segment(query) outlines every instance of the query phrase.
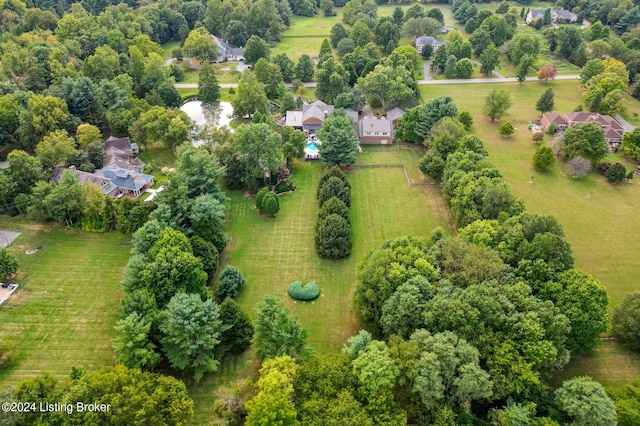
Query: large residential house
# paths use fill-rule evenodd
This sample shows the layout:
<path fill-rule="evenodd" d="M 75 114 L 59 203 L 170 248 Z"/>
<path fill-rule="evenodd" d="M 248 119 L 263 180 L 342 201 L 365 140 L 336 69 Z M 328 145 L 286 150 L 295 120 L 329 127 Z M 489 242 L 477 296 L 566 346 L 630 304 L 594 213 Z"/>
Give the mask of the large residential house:
<path fill-rule="evenodd" d="M 153 176 L 126 169 L 120 168 L 114 165 L 97 170 L 93 173 L 86 172 L 78 170 L 73 165 L 68 168 L 56 167 L 51 177 L 51 179 L 59 183 L 61 177 L 65 170 L 72 172 L 77 178 L 80 184 L 92 183 L 100 187 L 103 194 L 111 196 L 115 198 L 119 198 L 127 194 L 132 194 L 137 197 L 145 190 L 153 185 Z"/>
<path fill-rule="evenodd" d="M 607 142 L 610 152 L 614 152 L 618 150 L 623 140 L 624 129 L 612 116 L 591 112 L 574 112 L 566 114 L 552 113 L 543 114 L 541 121 L 541 126 L 546 130 L 551 123 L 555 123 L 559 130 L 565 130 L 570 127 L 577 124 L 582 124 L 594 121 L 599 123 L 605 131 L 605 141 Z"/>
<path fill-rule="evenodd" d="M 361 144 L 391 144 L 393 141 L 393 129 L 392 122 L 387 117 L 383 117 L 372 115 L 368 115 L 360 118 L 358 122 L 359 138 Z"/>
<path fill-rule="evenodd" d="M 567 10 L 551 9 L 551 21 L 553 24 L 560 23 L 573 23 L 577 21 L 577 15 Z M 526 16 L 525 20 L 526 24 L 530 24 L 533 22 L 544 19 L 545 10 L 541 9 L 540 10 L 536 9 L 537 10 L 530 10 Z"/>
<path fill-rule="evenodd" d="M 146 164 L 137 158 L 130 159 L 130 155 L 138 153 L 138 149 L 135 143 L 131 143 L 129 137 L 117 138 L 112 136 L 104 142 L 106 155 L 101 168 L 92 173 L 78 170 L 73 165 L 68 168 L 56 167 L 51 178 L 58 183 L 64 171 L 68 170 L 76 176 L 80 184 L 92 183 L 101 188 L 103 194 L 118 198 L 127 194 L 132 194 L 137 197 L 146 189 L 153 185 L 153 176 L 142 173 Z"/>
<path fill-rule="evenodd" d="M 314 103 L 303 105 L 302 111 L 287 111 L 286 115 L 285 124 L 287 126 L 310 133 L 319 130 L 325 119 L 334 111 L 335 107 L 333 105 L 329 105 L 317 99 Z"/>
<path fill-rule="evenodd" d="M 423 46 L 427 44 L 432 45 L 432 52 L 435 53 L 440 46 L 447 43 L 439 41 L 432 36 L 421 36 L 415 40 L 415 46 L 417 51 L 421 54 Z"/>
<path fill-rule="evenodd" d="M 360 117 L 357 111 L 349 108 L 344 110 L 358 125 L 356 131 L 356 135 L 362 144 L 392 144 L 394 137 L 394 133 L 398 120 L 405 112 L 400 108 L 395 108 L 389 111 L 386 117 L 382 117 L 371 115 L 365 115 Z M 308 148 L 313 149 L 318 144 L 323 143 L 315 138 L 315 132 L 320 129 L 325 119 L 332 114 L 335 109 L 333 105 L 329 105 L 319 100 L 304 106 L 302 111 L 287 111 L 285 118 L 280 120 L 278 124 L 289 126 L 304 131 L 308 136 L 308 140 L 311 144 Z M 305 152 L 305 158 L 310 159 L 316 159 L 320 157 L 314 152 Z"/>
<path fill-rule="evenodd" d="M 114 165 L 120 168 L 131 170 L 141 173 L 144 169 L 145 165 L 146 164 L 137 158 L 130 159 L 130 155 L 138 153 L 138 148 L 135 143 L 131 143 L 129 137 L 117 138 L 110 136 L 104 143 L 106 154 L 102 167 L 106 167 Z"/>
<path fill-rule="evenodd" d="M 226 60 L 231 61 L 244 61 L 244 48 L 234 48 L 230 47 L 228 43 L 214 35 L 212 35 L 213 40 L 216 46 L 218 56 L 215 61 L 216 63 L 222 62 Z"/>

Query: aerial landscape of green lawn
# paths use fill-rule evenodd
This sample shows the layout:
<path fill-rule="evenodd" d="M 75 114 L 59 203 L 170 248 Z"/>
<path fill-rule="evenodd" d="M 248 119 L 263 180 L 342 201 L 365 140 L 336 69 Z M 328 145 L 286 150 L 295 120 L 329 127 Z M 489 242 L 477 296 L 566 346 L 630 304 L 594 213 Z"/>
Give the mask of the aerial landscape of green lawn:
<path fill-rule="evenodd" d="M 357 333 L 360 327 L 351 302 L 356 283 L 357 265 L 368 251 L 379 248 L 385 240 L 405 235 L 426 236 L 436 227 L 441 226 L 449 233 L 453 232 L 453 221 L 437 187 L 408 187 L 402 168 L 356 168 L 347 173 L 352 189 L 353 252 L 346 260 L 329 260 L 319 258 L 314 248 L 314 231 L 318 206 L 315 194 L 323 168 L 319 162 L 295 161 L 293 170 L 297 191 L 280 196 L 281 210 L 276 218 L 265 217 L 255 210 L 253 197 L 247 197 L 240 191 L 229 191 L 227 226 L 231 241 L 222 260 L 223 264 L 231 264 L 239 268 L 248 281 L 238 298 L 240 305 L 254 319 L 254 309 L 265 294 L 279 295 L 308 331 L 310 344 L 319 355 L 338 351 L 350 336 Z M 361 154 L 369 164 L 408 163 L 411 179 L 418 181 L 420 173 L 416 166 L 422 153 L 418 150 L 398 150 L 390 147 Z M 198 384 L 190 383 L 197 415 L 205 419 L 213 400 L 212 387 L 226 381 L 215 374 Z M 321 286 L 321 295 L 316 301 L 304 303 L 293 301 L 287 294 L 288 284 L 297 280 L 304 282 L 315 281 Z M 239 358 L 232 358 L 223 364 L 222 374 L 228 373 L 232 379 L 251 371 L 252 357 L 245 354 Z"/>
<path fill-rule="evenodd" d="M 636 218 L 640 203 L 640 184 L 635 181 L 614 186 L 608 183 L 604 177 L 594 172 L 581 179 L 574 179 L 566 171 L 560 157 L 552 169 L 546 173 L 535 171 L 531 162 L 536 146 L 527 127 L 528 121 L 538 119 L 540 115 L 535 109 L 535 102 L 548 87 L 553 88 L 555 95 L 555 112 L 572 112 L 581 101 L 582 89 L 577 81 L 554 81 L 549 83 L 527 82 L 521 86 L 516 83 L 425 86 L 420 87 L 424 99 L 442 95 L 450 95 L 460 110 L 473 112 L 474 120 L 473 131 L 483 140 L 491 160 L 503 173 L 514 195 L 524 199 L 526 208 L 531 212 L 555 216 L 562 225 L 567 239 L 571 243 L 577 267 L 595 276 L 607 289 L 610 299 L 610 314 L 626 294 L 638 290 L 636 271 L 636 254 L 640 248 L 640 241 L 636 237 L 640 231 L 640 223 Z M 592 356 L 579 357 L 560 376 L 567 377 L 577 374 L 589 374 L 606 385 L 621 385 L 632 377 L 640 378 L 640 356 L 633 354 L 611 341 L 604 341 Z M 489 91 L 500 88 L 509 90 L 513 104 L 504 117 L 492 123 L 482 112 L 485 98 Z M 517 130 L 511 137 L 503 137 L 498 134 L 498 126 L 509 120 Z M 630 171 L 637 165 L 618 154 L 611 154 L 604 161 L 622 161 Z M 630 99 L 627 104 L 629 114 L 640 111 L 640 102 Z M 611 372 L 611 365 L 621 365 L 620 371 Z"/>
<path fill-rule="evenodd" d="M 0 311 L 0 339 L 7 345 L 14 361 L 0 372 L 0 381 L 4 384 L 15 384 L 22 378 L 47 372 L 59 378 L 69 377 L 72 366 L 92 371 L 106 365 L 113 365 L 116 359 L 111 347 L 111 339 L 117 335 L 113 327 L 117 318 L 122 292 L 119 283 L 129 256 L 130 237 L 117 233 L 102 234 L 85 232 L 63 226 L 43 225 L 20 218 L 10 218 L 0 215 L 0 229 L 17 231 L 23 233 L 10 246 L 18 258 L 20 269 L 17 278 L 21 286 L 3 305 Z M 24 251 L 30 248 L 40 248 L 35 254 L 27 255 Z"/>

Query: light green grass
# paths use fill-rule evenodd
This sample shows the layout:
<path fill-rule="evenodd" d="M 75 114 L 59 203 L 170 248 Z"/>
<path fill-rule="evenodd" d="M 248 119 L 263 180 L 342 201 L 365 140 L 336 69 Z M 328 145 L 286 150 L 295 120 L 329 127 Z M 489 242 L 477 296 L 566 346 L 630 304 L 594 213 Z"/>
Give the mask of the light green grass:
<path fill-rule="evenodd" d="M 237 266 L 246 278 L 247 283 L 238 298 L 239 305 L 254 319 L 256 306 L 265 294 L 273 294 L 281 298 L 309 332 L 309 343 L 319 355 L 338 351 L 350 335 L 356 334 L 360 326 L 352 305 L 358 263 L 369 250 L 378 249 L 385 240 L 403 235 L 426 236 L 437 226 L 443 226 L 452 233 L 452 221 L 438 188 L 408 188 L 402 168 L 363 168 L 349 171 L 348 176 L 352 189 L 353 250 L 349 258 L 341 260 L 320 259 L 316 253 L 314 243 L 314 231 L 318 207 L 315 194 L 323 168 L 319 162 L 296 162 L 293 170 L 297 191 L 280 196 L 281 209 L 276 218 L 265 217 L 255 210 L 253 197 L 246 197 L 239 191 L 229 192 L 227 232 L 231 235 L 231 241 L 223 256 L 222 263 Z M 224 362 L 223 378 L 207 378 L 200 384 L 190 384 L 189 388 L 196 405 L 196 424 L 205 423 L 213 401 L 212 390 L 215 386 L 255 370 L 257 362 L 251 353 Z M 358 162 L 379 163 L 397 163 L 405 160 L 417 163 L 422 153 L 418 151 L 397 151 L 393 148 L 359 155 Z M 321 296 L 313 302 L 296 302 L 287 295 L 288 284 L 297 280 L 305 282 L 315 280 L 321 287 Z"/>
<path fill-rule="evenodd" d="M 527 209 L 535 213 L 555 216 L 562 225 L 567 239 L 571 243 L 577 267 L 593 275 L 606 287 L 611 300 L 610 311 L 621 302 L 626 293 L 640 290 L 637 278 L 637 254 L 640 250 L 640 222 L 636 219 L 640 206 L 640 181 L 613 186 L 607 183 L 604 177 L 594 172 L 581 179 L 574 179 L 566 173 L 563 162 L 559 159 L 549 173 L 539 173 L 532 167 L 531 160 L 536 148 L 527 129 L 527 122 L 540 116 L 535 110 L 535 103 L 545 89 L 552 87 L 555 93 L 555 111 L 571 112 L 581 101 L 582 90 L 577 81 L 555 81 L 547 84 L 528 82 L 521 86 L 516 83 L 422 86 L 421 91 L 425 100 L 440 95 L 450 95 L 460 110 L 470 111 L 474 118 L 474 131 L 484 142 L 493 163 L 501 170 L 514 195 L 523 198 Z M 630 364 L 628 380 L 640 378 L 640 358 L 630 358 L 617 344 L 606 348 L 600 348 L 593 355 L 582 358 L 569 366 L 569 370 L 578 374 L 593 374 L 594 378 L 605 381 L 617 374 L 612 372 L 619 365 Z M 493 123 L 482 114 L 484 100 L 489 91 L 498 88 L 509 89 L 513 103 L 506 116 Z M 501 138 L 498 133 L 498 126 L 509 120 L 517 130 L 510 138 Z M 623 159 L 618 154 L 607 157 L 606 161 L 621 161 L 634 170 L 636 163 Z M 629 113 L 640 112 L 640 102 L 630 99 L 627 104 Z"/>
<path fill-rule="evenodd" d="M 48 372 L 59 378 L 68 377 L 72 366 L 92 371 L 115 363 L 115 358 L 110 342 L 115 335 L 114 325 L 116 320 L 122 293 L 119 283 L 122 277 L 123 269 L 129 258 L 129 237 L 115 233 L 87 233 L 70 228 L 30 223 L 23 219 L 0 216 L 0 229 L 22 232 L 21 236 L 13 242 L 10 248 L 17 256 L 20 266 L 17 280 L 21 286 L 0 309 L 0 340 L 10 348 L 15 360 L 12 365 L 0 372 L 0 385 L 14 384 L 22 378 Z M 35 254 L 25 255 L 25 249 L 41 247 Z"/>
<path fill-rule="evenodd" d="M 173 57 L 172 51 L 180 47 L 181 43 L 181 42 L 173 40 L 166 43 L 161 46 L 163 51 L 163 58 L 165 59 L 169 59 Z"/>

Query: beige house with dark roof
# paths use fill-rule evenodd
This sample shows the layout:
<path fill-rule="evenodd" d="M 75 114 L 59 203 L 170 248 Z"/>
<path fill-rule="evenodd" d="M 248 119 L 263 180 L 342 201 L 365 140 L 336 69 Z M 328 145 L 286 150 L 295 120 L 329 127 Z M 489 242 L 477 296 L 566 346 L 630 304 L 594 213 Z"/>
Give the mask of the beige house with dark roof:
<path fill-rule="evenodd" d="M 557 113 L 549 113 L 543 114 L 541 121 L 541 125 L 546 130 L 551 123 L 556 123 L 558 129 L 563 131 L 572 126 L 578 124 L 582 124 L 595 121 L 601 125 L 605 132 L 605 140 L 609 147 L 609 152 L 614 152 L 618 150 L 622 142 L 623 138 L 624 130 L 620 124 L 612 117 L 608 115 L 603 115 L 598 113 L 583 111 L 585 112 L 574 112 L 565 114 Z"/>
<path fill-rule="evenodd" d="M 391 144 L 393 141 L 393 129 L 392 122 L 386 117 L 368 115 L 360 118 L 358 124 L 360 144 Z"/>

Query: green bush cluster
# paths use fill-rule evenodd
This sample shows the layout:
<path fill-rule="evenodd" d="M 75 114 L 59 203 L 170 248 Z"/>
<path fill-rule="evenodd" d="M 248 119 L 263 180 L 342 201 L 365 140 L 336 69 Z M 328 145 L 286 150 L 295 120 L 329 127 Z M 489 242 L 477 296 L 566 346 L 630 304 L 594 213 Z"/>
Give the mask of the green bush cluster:
<path fill-rule="evenodd" d="M 318 284 L 314 282 L 310 282 L 305 285 L 300 281 L 295 281 L 289 285 L 288 290 L 289 295 L 293 298 L 297 300 L 308 301 L 312 300 L 316 298 L 320 295 L 320 288 Z"/>
<path fill-rule="evenodd" d="M 279 200 L 277 194 L 271 191 L 267 187 L 260 189 L 256 196 L 255 202 L 256 208 L 265 214 L 272 216 L 278 213 L 280 208 L 279 204 Z"/>
<path fill-rule="evenodd" d="M 352 247 L 349 209 L 351 198 L 350 194 L 351 187 L 344 174 L 338 167 L 333 167 L 321 177 L 317 192 L 317 196 L 321 207 L 318 213 L 318 219 L 315 240 L 317 253 L 320 257 L 335 259 L 344 258 L 350 255 Z"/>

